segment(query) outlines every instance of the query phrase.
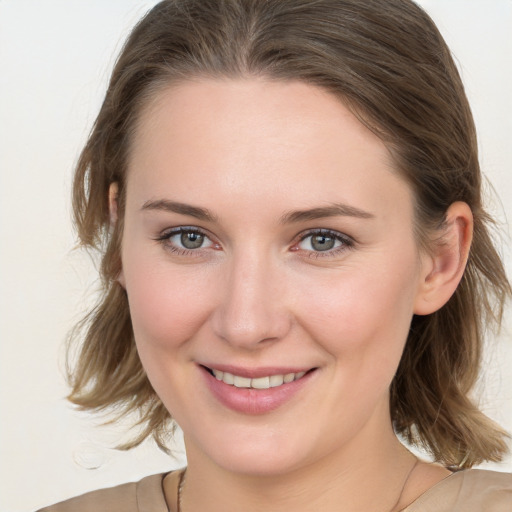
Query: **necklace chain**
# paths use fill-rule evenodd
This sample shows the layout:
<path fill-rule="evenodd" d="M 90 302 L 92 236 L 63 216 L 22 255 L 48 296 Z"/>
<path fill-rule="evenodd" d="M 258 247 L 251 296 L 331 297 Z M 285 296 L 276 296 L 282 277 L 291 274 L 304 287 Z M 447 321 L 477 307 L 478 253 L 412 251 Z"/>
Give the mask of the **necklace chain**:
<path fill-rule="evenodd" d="M 415 458 L 415 463 L 409 471 L 404 481 L 399 495 L 395 503 L 389 512 L 393 512 L 396 507 L 399 503 L 401 499 L 409 479 L 419 462 L 419 458 Z M 184 469 L 180 476 L 177 493 L 177 512 L 182 512 L 182 492 L 185 481 L 186 468 Z"/>
<path fill-rule="evenodd" d="M 409 479 L 417 465 L 419 464 L 419 460 L 416 456 L 415 458 L 415 462 L 407 474 L 407 475 L 404 481 L 399 495 L 395 503 L 389 512 L 393 512 L 398 504 L 399 504 L 404 492 L 406 486 L 409 480 Z"/>
<path fill-rule="evenodd" d="M 181 512 L 182 492 L 183 487 L 185 480 L 186 467 L 181 473 L 178 485 L 177 498 L 177 512 Z"/>

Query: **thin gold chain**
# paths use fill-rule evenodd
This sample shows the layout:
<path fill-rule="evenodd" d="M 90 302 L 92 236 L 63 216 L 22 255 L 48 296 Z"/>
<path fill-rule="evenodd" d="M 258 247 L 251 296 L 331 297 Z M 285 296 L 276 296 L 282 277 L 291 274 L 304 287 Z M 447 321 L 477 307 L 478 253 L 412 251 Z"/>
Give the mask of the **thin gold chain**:
<path fill-rule="evenodd" d="M 182 489 L 184 484 L 185 479 L 186 467 L 181 474 L 180 477 L 178 485 L 177 498 L 177 512 L 181 512 L 182 493 Z"/>
<path fill-rule="evenodd" d="M 417 457 L 414 464 L 408 473 L 404 481 L 399 495 L 395 503 L 389 512 L 393 512 L 396 507 L 399 503 L 401 499 L 409 479 L 419 462 Z M 180 476 L 178 487 L 177 496 L 177 512 L 182 512 L 182 492 L 185 481 L 185 476 L 186 470 L 185 468 Z"/>
<path fill-rule="evenodd" d="M 415 457 L 415 462 L 414 464 L 408 473 L 405 479 L 403 484 L 399 495 L 397 500 L 393 506 L 390 510 L 390 512 L 393 512 L 396 507 L 399 503 L 403 495 L 406 486 L 409 480 L 409 479 L 419 462 L 419 459 Z"/>

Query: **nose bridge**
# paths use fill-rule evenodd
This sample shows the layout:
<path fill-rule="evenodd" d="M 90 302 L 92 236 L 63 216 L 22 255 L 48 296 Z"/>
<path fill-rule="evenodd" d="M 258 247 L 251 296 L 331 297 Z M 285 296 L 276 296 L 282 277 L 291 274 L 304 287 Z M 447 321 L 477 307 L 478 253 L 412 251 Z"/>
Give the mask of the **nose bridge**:
<path fill-rule="evenodd" d="M 255 348 L 263 341 L 280 339 L 285 335 L 290 325 L 290 316 L 286 308 L 283 298 L 282 288 L 277 280 L 279 272 L 278 264 L 271 259 L 261 248 L 254 247 L 245 250 L 241 253 L 232 256 L 227 272 L 219 306 L 215 312 L 214 327 L 217 335 L 233 345 L 248 348 Z"/>

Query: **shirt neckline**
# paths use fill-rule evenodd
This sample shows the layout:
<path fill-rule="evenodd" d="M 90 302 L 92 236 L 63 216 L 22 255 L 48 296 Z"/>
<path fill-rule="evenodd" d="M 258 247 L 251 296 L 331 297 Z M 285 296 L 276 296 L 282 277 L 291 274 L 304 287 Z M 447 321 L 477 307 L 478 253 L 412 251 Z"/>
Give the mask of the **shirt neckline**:
<path fill-rule="evenodd" d="M 445 486 L 453 484 L 454 481 L 458 479 L 459 475 L 464 476 L 468 470 L 462 470 L 453 472 L 429 488 L 423 493 L 416 498 L 413 502 L 408 505 L 403 509 L 399 512 L 416 512 L 416 508 L 418 505 L 422 505 L 424 501 L 431 498 L 437 494 L 440 489 L 445 487 Z"/>
<path fill-rule="evenodd" d="M 163 484 L 166 477 L 171 473 L 178 473 L 184 469 L 176 470 L 149 476 L 142 479 L 137 485 L 137 507 L 139 512 L 175 512 L 169 508 L 166 501 Z M 439 490 L 452 483 L 465 474 L 469 470 L 462 470 L 451 473 L 428 489 L 413 501 L 399 512 L 415 512 L 416 507 L 421 504 L 426 500 L 437 494 Z"/>

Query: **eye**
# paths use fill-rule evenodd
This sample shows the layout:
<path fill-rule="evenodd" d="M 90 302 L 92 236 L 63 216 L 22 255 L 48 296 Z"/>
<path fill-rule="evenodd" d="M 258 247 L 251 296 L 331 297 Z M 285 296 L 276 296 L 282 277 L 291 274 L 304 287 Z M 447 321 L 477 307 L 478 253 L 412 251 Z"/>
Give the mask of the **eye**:
<path fill-rule="evenodd" d="M 332 236 L 327 235 L 323 234 L 316 234 L 314 235 L 309 235 L 302 240 L 299 244 L 299 248 L 306 250 L 323 251 L 327 251 L 332 249 L 342 244 Z"/>
<path fill-rule="evenodd" d="M 175 252 L 186 254 L 190 251 L 195 251 L 199 249 L 203 249 L 213 247 L 215 246 L 214 242 L 202 231 L 194 227 L 179 227 L 164 232 L 164 233 L 156 239 L 161 242 L 162 242 L 165 247 Z"/>
<path fill-rule="evenodd" d="M 204 234 L 192 231 L 182 231 L 181 233 L 173 236 L 168 239 L 177 245 L 178 239 L 179 242 L 184 248 L 189 249 L 197 249 L 203 246 L 207 238 Z"/>
<path fill-rule="evenodd" d="M 347 249 L 353 247 L 354 243 L 352 239 L 346 235 L 338 232 L 324 229 L 312 231 L 302 235 L 299 242 L 296 246 L 295 250 L 300 250 L 315 253 L 326 253 L 325 255 L 331 255 Z"/>

